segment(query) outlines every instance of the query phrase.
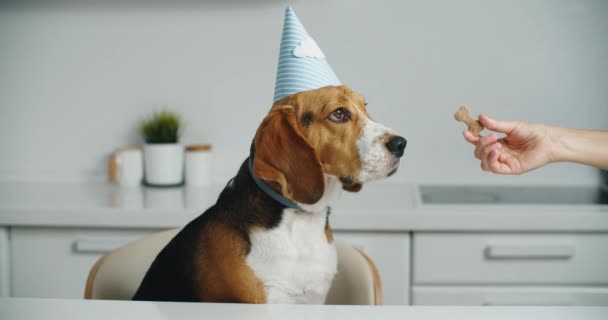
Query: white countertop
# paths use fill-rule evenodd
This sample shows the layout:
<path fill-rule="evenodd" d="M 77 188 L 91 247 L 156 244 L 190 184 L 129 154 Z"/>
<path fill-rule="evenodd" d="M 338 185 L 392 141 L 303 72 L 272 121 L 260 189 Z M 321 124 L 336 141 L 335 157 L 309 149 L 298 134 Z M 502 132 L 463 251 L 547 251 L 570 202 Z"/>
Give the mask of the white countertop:
<path fill-rule="evenodd" d="M 406 319 L 413 320 L 448 319 L 453 320 L 464 319 L 469 320 L 486 319 L 516 319 L 521 320 L 530 319 L 539 320 L 548 319 L 552 320 L 569 319 L 585 320 L 608 319 L 608 307 L 422 307 L 400 306 L 339 306 L 317 305 L 257 305 L 235 304 L 199 303 L 149 302 L 90 300 L 39 299 L 11 298 L 9 299 L 0 299 L 0 319 L 7 320 L 59 319 L 63 320 L 78 319 L 130 319 L 144 319 L 148 320 L 165 319 L 178 319 L 183 320 L 192 319 L 287 320 L 313 319 L 317 320 L 330 319 L 347 319 L 351 320 L 364 319 Z"/>
<path fill-rule="evenodd" d="M 80 183 L 26 182 L 0 182 L 0 226 L 28 226 L 140 228 L 170 228 L 183 226 L 215 202 L 223 185 L 199 188 L 182 187 L 178 188 L 122 187 L 101 182 Z M 608 206 L 604 205 L 422 205 L 417 185 L 379 182 L 366 184 L 360 193 L 344 192 L 340 201 L 333 206 L 330 222 L 334 230 L 374 231 L 524 231 L 608 231 Z"/>

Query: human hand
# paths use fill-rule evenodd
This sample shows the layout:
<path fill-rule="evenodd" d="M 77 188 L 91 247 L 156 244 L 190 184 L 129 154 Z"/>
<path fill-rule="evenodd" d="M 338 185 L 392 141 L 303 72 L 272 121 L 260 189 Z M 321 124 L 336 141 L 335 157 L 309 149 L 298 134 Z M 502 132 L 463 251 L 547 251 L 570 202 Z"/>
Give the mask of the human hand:
<path fill-rule="evenodd" d="M 522 122 L 504 121 L 493 119 L 484 115 L 480 115 L 479 119 L 486 128 L 493 131 L 506 134 L 506 136 L 499 139 L 496 134 L 492 133 L 486 136 L 476 136 L 467 130 L 463 132 L 465 139 L 472 144 L 476 146 L 474 154 L 477 159 L 481 160 L 481 166 L 482 170 L 500 174 L 507 174 L 518 175 L 538 168 L 552 161 L 552 142 L 550 136 L 550 127 L 540 124 L 535 124 Z"/>

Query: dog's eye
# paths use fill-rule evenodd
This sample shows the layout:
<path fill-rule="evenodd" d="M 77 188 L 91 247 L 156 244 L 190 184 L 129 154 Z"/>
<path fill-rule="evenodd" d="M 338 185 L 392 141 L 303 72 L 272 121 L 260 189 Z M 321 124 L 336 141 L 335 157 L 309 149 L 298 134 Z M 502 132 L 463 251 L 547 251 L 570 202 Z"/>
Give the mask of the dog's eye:
<path fill-rule="evenodd" d="M 341 107 L 335 110 L 330 114 L 329 119 L 334 122 L 338 123 L 345 122 L 350 118 L 350 113 L 346 109 Z"/>

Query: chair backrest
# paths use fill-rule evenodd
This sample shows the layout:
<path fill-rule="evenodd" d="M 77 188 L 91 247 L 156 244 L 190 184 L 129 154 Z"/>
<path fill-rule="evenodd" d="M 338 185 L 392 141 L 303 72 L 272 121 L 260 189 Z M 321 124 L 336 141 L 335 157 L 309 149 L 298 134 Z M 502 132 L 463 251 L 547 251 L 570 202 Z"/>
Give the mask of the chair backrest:
<path fill-rule="evenodd" d="M 130 300 L 139 286 L 147 270 L 157 255 L 164 247 L 177 233 L 179 228 L 158 233 L 130 243 L 104 255 L 96 262 L 90 271 L 86 284 L 84 298 L 89 299 Z M 360 251 L 343 242 L 335 241 L 338 257 L 338 272 L 334 279 L 326 301 L 327 304 L 367 305 L 382 304 L 382 294 L 380 276 L 372 260 Z"/>

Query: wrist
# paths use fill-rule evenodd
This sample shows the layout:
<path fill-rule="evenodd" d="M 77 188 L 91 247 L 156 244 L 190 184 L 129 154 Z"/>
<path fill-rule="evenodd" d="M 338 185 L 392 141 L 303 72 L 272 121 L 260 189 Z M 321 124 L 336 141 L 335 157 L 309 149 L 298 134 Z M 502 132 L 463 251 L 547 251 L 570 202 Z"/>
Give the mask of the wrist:
<path fill-rule="evenodd" d="M 608 169 L 608 131 L 599 131 L 575 129 L 556 127 L 547 127 L 546 133 L 547 133 L 549 148 L 549 162 L 572 162 L 584 164 L 604 169 Z"/>
<path fill-rule="evenodd" d="M 550 149 L 549 156 L 549 162 L 559 162 L 572 161 L 571 157 L 572 153 L 571 147 L 571 143 L 569 140 L 569 136 L 567 132 L 568 129 L 554 126 L 546 126 L 548 140 Z"/>

